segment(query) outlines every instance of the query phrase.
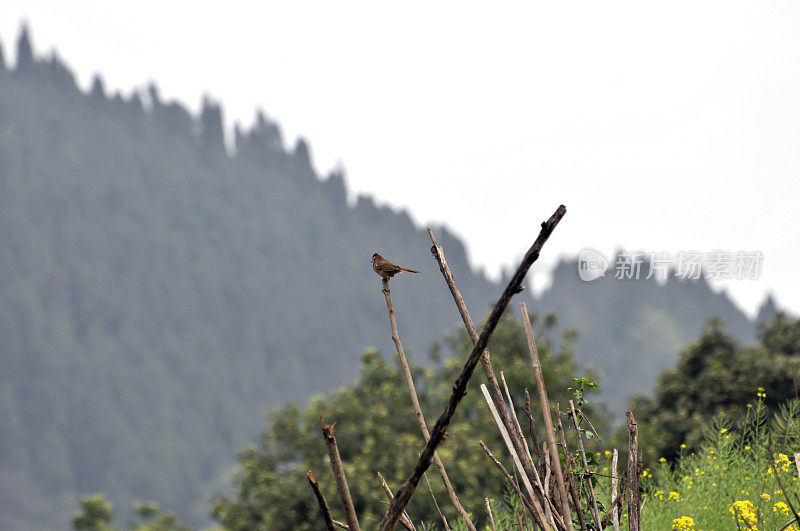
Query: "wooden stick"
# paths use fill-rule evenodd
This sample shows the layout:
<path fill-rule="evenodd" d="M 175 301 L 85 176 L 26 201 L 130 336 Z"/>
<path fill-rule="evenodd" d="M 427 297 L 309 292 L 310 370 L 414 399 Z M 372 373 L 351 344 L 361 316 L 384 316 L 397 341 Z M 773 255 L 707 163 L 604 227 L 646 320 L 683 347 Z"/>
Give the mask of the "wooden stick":
<path fill-rule="evenodd" d="M 522 302 L 520 308 L 528 342 L 529 351 L 534 371 L 542 411 L 550 449 L 551 458 L 562 505 L 562 512 L 565 516 L 564 520 L 568 531 L 573 530 L 570 514 L 568 501 L 554 433 L 548 398 L 531 324 L 526 305 Z"/>
<path fill-rule="evenodd" d="M 348 527 L 353 531 L 360 531 L 359 525 L 348 486 L 337 445 L 335 440 L 334 425 L 328 425 L 324 421 L 321 417 L 321 427 L 331 464 L 331 467 L 337 484 L 337 488 L 344 510 Z"/>
<path fill-rule="evenodd" d="M 550 502 L 550 490 L 551 468 L 549 453 L 545 453 L 545 458 L 544 465 L 545 469 L 543 485 L 544 485 L 543 489 L 545 498 Z M 546 513 L 549 518 L 552 517 L 552 511 L 549 510 L 549 504 L 546 504 L 545 507 Z"/>
<path fill-rule="evenodd" d="M 333 521 L 328 504 L 319 486 L 317 479 L 311 470 L 308 470 L 307 475 L 307 479 L 315 495 L 321 510 L 328 530 L 333 531 L 334 527 Z"/>
<path fill-rule="evenodd" d="M 445 516 L 442 512 L 439 506 L 434 493 L 432 489 L 431 485 L 427 477 L 427 474 L 422 474 L 425 480 L 434 503 L 435 507 L 441 518 L 443 522 L 445 531 L 450 531 L 449 525 Z"/>
<path fill-rule="evenodd" d="M 584 447 L 582 440 L 578 418 L 573 401 L 569 399 L 570 411 L 576 431 L 581 456 L 584 469 L 584 475 L 588 474 L 589 469 Z M 592 513 L 597 529 L 602 529 L 600 517 L 591 477 L 588 477 L 588 489 L 590 496 Z"/>
<path fill-rule="evenodd" d="M 522 432 L 518 432 L 509 414 L 491 363 L 491 357 L 488 349 L 484 349 L 480 360 L 492 398 L 495 403 L 502 421 L 511 438 L 512 443 L 522 462 L 523 470 L 530 481 L 534 483 L 534 463 L 528 460 L 523 445 L 524 437 Z M 474 345 L 478 342 L 479 336 L 470 316 L 460 292 L 457 287 L 453 276 L 445 259 L 442 247 L 438 245 L 431 229 L 427 228 L 432 244 L 431 251 L 437 261 L 441 272 L 450 290 L 468 334 Z M 540 450 L 536 448 L 537 455 Z"/>
<path fill-rule="evenodd" d="M 388 281 L 385 277 L 382 281 L 383 286 L 382 290 L 385 296 L 392 334 L 392 338 L 403 370 L 414 410 L 425 442 L 429 441 L 430 435 L 418 398 L 413 379 L 400 339 Z M 454 507 L 470 531 L 477 531 L 467 512 L 458 499 L 442 461 L 437 453 L 433 453 L 433 461 L 438 469 L 448 495 Z"/>
<path fill-rule="evenodd" d="M 502 464 L 492 453 L 488 448 L 483 441 L 478 441 L 484 451 L 499 469 L 507 481 L 515 491 L 521 501 L 531 514 L 538 525 L 543 528 L 546 529 L 547 522 L 540 517 L 542 513 L 541 509 L 537 510 L 534 507 L 531 500 L 523 494 L 520 488 Z"/>
<path fill-rule="evenodd" d="M 573 467 L 572 457 L 567 446 L 565 431 L 563 427 L 560 415 L 559 404 L 557 403 L 554 408 L 562 449 L 565 456 L 565 463 L 566 471 L 565 478 L 578 518 L 581 529 L 581 531 L 587 531 L 587 527 L 577 487 L 575 478 L 572 471 Z"/>
<path fill-rule="evenodd" d="M 627 478 L 628 504 L 628 527 L 629 531 L 640 531 L 640 510 L 639 481 L 638 436 L 638 426 L 631 411 L 627 409 L 626 414 L 629 436 L 629 448 Z"/>
<path fill-rule="evenodd" d="M 536 435 L 534 419 L 533 419 L 529 392 L 527 388 L 525 390 L 525 408 L 524 410 L 528 419 L 529 427 L 529 431 L 537 459 L 537 465 L 541 465 L 542 461 L 542 453 L 540 449 L 537 435 Z"/>
<path fill-rule="evenodd" d="M 611 492 L 611 496 L 612 504 L 611 508 L 612 512 L 612 520 L 614 531 L 620 531 L 619 520 L 619 512 L 616 508 L 616 505 L 613 503 L 617 496 L 618 492 L 619 479 L 617 471 L 618 461 L 618 450 L 614 447 L 612 458 L 612 469 Z"/>
<path fill-rule="evenodd" d="M 512 419 L 517 432 L 521 435 L 523 433 L 515 411 L 514 403 L 509 391 L 504 375 L 504 373 L 501 369 L 500 373 L 504 391 L 508 402 L 508 404 Z M 532 463 L 532 457 L 526 440 L 523 435 L 521 438 L 525 452 L 528 458 Z"/>
<path fill-rule="evenodd" d="M 485 500 L 486 506 L 490 521 L 490 523 L 492 531 L 496 531 L 496 528 L 492 512 L 490 503 L 488 497 L 486 497 Z"/>
<path fill-rule="evenodd" d="M 512 297 L 520 291 L 524 279 L 531 266 L 538 258 L 542 247 L 566 212 L 566 208 L 562 204 L 547 221 L 542 223 L 539 235 L 527 253 L 493 309 L 479 338 L 454 385 L 449 401 L 436 423 L 431 433 L 431 437 L 426 445 L 405 484 L 398 492 L 390 505 L 379 526 L 380 531 L 392 531 L 396 526 L 400 515 L 410 500 L 424 472 L 430 465 L 436 447 L 440 444 L 449 425 L 461 401 L 466 393 L 468 383 L 502 316 Z"/>
<path fill-rule="evenodd" d="M 521 464 L 519 455 L 516 452 L 511 443 L 509 435 L 499 418 L 496 407 L 489 394 L 485 384 L 481 384 L 480 388 L 484 396 L 485 400 L 496 423 L 509 452 L 517 468 L 521 471 Z M 540 520 L 545 521 L 549 520 L 546 515 L 534 492 L 533 487 L 526 474 L 519 474 L 522 478 L 523 483 L 530 498 Z M 549 529 L 548 525 L 545 529 Z"/>
<path fill-rule="evenodd" d="M 382 487 L 390 502 L 393 498 L 393 494 L 391 490 L 380 472 L 377 472 L 377 476 Z M 400 519 L 400 523 L 410 531 L 416 531 L 413 523 L 405 510 Z"/>
<path fill-rule="evenodd" d="M 351 528 L 346 524 L 337 520 L 333 520 L 333 524 L 337 527 L 343 529 L 348 530 Z"/>
<path fill-rule="evenodd" d="M 609 520 L 611 520 L 613 515 L 618 513 L 619 508 L 623 505 L 625 496 L 625 489 L 621 489 L 621 491 L 612 502 L 611 505 L 602 519 L 601 523 L 603 530 L 608 524 Z"/>

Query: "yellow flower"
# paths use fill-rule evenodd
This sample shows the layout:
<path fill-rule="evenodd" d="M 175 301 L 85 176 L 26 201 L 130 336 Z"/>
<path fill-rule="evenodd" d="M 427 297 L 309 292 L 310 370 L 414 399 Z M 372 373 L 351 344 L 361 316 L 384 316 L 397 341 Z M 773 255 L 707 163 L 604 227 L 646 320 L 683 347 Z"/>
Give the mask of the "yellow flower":
<path fill-rule="evenodd" d="M 608 450 L 604 451 L 605 457 L 610 457 L 612 454 L 612 452 Z"/>
<path fill-rule="evenodd" d="M 754 509 L 752 502 L 748 500 L 742 500 L 740 501 L 736 501 L 728 507 L 729 511 L 734 517 L 734 519 L 738 526 L 740 522 L 753 529 L 758 520 L 758 515 Z"/>
<path fill-rule="evenodd" d="M 686 530 L 694 530 L 694 520 L 689 516 L 684 516 L 672 520 L 673 530 L 683 531 Z"/>
<path fill-rule="evenodd" d="M 668 493 L 667 499 L 669 500 L 676 501 L 676 502 L 680 501 L 680 494 L 674 491 L 672 491 Z"/>
<path fill-rule="evenodd" d="M 664 457 L 660 457 L 659 460 L 659 462 L 663 463 L 667 461 L 666 460 Z"/>
<path fill-rule="evenodd" d="M 682 449 L 684 449 L 688 446 L 685 444 L 681 444 L 680 447 Z"/>
<path fill-rule="evenodd" d="M 772 498 L 771 497 L 768 493 L 762 493 L 760 496 L 762 500 L 768 501 Z"/>
<path fill-rule="evenodd" d="M 727 428 L 722 428 L 720 431 L 721 434 L 723 434 L 728 431 Z"/>
<path fill-rule="evenodd" d="M 750 446 L 749 445 L 745 445 L 744 448 L 746 450 L 750 450 Z"/>
<path fill-rule="evenodd" d="M 773 512 L 779 512 L 786 516 L 790 515 L 789 514 L 789 508 L 785 502 L 777 502 L 773 507 Z"/>

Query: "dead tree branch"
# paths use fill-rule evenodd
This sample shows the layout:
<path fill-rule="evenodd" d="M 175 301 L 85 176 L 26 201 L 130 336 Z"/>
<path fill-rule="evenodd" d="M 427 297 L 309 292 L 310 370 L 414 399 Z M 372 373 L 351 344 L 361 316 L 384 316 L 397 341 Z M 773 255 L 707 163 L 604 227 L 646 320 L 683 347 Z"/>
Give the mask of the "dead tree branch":
<path fill-rule="evenodd" d="M 581 435 L 578 417 L 573 401 L 569 399 L 570 411 L 576 431 L 581 456 L 584 469 L 584 474 L 588 476 L 589 469 L 585 451 Z M 591 501 L 591 510 L 597 529 L 602 529 L 600 517 L 593 485 L 592 478 L 588 477 L 587 483 Z"/>
<path fill-rule="evenodd" d="M 530 320 L 526 305 L 523 301 L 520 305 L 523 324 L 525 328 L 531 360 L 533 367 L 543 416 L 550 449 L 552 466 L 554 470 L 562 506 L 562 512 L 565 516 L 564 520 L 568 531 L 573 530 L 569 508 L 569 503 L 566 492 L 557 446 L 555 439 L 548 397 L 546 389 Z"/>
<path fill-rule="evenodd" d="M 500 421 L 496 407 L 489 394 L 485 384 L 482 384 L 480 387 L 492 415 L 500 431 L 502 437 L 517 469 L 521 469 L 520 457 L 516 452 L 511 443 L 509 435 L 507 431 Z M 533 515 L 544 522 L 549 520 L 546 515 L 534 492 L 533 486 L 525 474 L 520 474 L 529 497 L 537 514 Z M 547 499 L 540 480 L 537 474 L 536 482 L 543 494 L 543 500 Z M 549 529 L 549 524 L 546 528 L 544 525 L 545 529 Z"/>
<path fill-rule="evenodd" d="M 429 441 L 430 435 L 418 398 L 413 379 L 399 336 L 394 307 L 392 302 L 388 279 L 384 278 L 382 282 L 383 286 L 382 290 L 385 296 L 392 334 L 392 338 L 403 370 L 414 410 L 425 442 Z M 468 514 L 458 499 L 443 463 L 438 454 L 434 452 L 433 461 L 438 469 L 446 490 L 451 502 L 469 530 L 477 531 Z"/>
<path fill-rule="evenodd" d="M 382 487 L 389 501 L 393 500 L 393 494 L 391 490 L 380 472 L 377 472 L 377 476 Z M 416 531 L 415 527 L 407 512 L 404 512 L 400 519 L 400 523 L 410 531 Z"/>
<path fill-rule="evenodd" d="M 317 479 L 310 469 L 307 473 L 307 479 L 315 495 L 321 510 L 328 530 L 333 531 L 334 529 L 334 525 L 328 504 L 319 486 Z"/>
<path fill-rule="evenodd" d="M 491 357 L 488 349 L 484 349 L 480 359 L 482 367 L 487 379 L 488 388 L 495 403 L 502 422 L 509 435 L 515 451 L 520 457 L 522 464 L 522 469 L 530 482 L 535 482 L 535 464 L 528 458 L 524 448 L 524 436 L 517 428 L 510 415 L 491 363 Z M 433 245 L 431 251 L 450 290 L 468 334 L 475 346 L 479 342 L 479 336 L 467 309 L 464 301 L 457 287 L 453 276 L 445 259 L 442 247 L 438 245 L 431 229 L 427 229 Z M 536 451 L 538 456 L 539 450 L 537 446 Z"/>
<path fill-rule="evenodd" d="M 562 204 L 547 221 L 542 223 L 539 235 L 527 253 L 492 311 L 482 332 L 453 387 L 453 391 L 447 405 L 434 426 L 429 440 L 404 485 L 395 496 L 381 522 L 379 529 L 383 531 L 392 531 L 396 526 L 399 518 L 418 485 L 423 473 L 430 465 L 434 452 L 443 439 L 446 431 L 461 401 L 466 393 L 468 383 L 502 316 L 511 299 L 522 287 L 522 283 L 529 269 L 538 258 L 541 250 L 547 240 L 567 210 Z"/>
<path fill-rule="evenodd" d="M 544 529 L 548 529 L 546 520 L 542 519 L 539 515 L 541 514 L 541 507 L 537 511 L 532 504 L 531 499 L 524 495 L 518 485 L 511 476 L 502 464 L 492 453 L 488 448 L 483 441 L 479 441 L 480 445 L 488 456 L 495 464 L 512 487 L 521 501 L 525 506 L 533 517 L 537 524 Z"/>
<path fill-rule="evenodd" d="M 629 531 L 640 531 L 640 516 L 639 475 L 638 440 L 638 426 L 631 411 L 627 409 L 626 414 L 629 436 L 629 446 L 627 478 L 628 504 L 628 525 Z"/>
<path fill-rule="evenodd" d="M 344 510 L 348 527 L 351 531 L 359 531 L 360 529 L 345 475 L 335 438 L 334 429 L 334 425 L 327 425 L 321 417 L 321 427 L 331 464 L 331 467 L 337 484 L 337 488 Z"/>
<path fill-rule="evenodd" d="M 565 456 L 565 464 L 566 470 L 565 479 L 568 486 L 579 522 L 582 531 L 587 531 L 587 527 L 577 487 L 575 478 L 572 471 L 573 469 L 572 457 L 569 451 L 566 441 L 566 436 L 560 416 L 559 404 L 555 404 L 555 412 L 562 449 Z"/>

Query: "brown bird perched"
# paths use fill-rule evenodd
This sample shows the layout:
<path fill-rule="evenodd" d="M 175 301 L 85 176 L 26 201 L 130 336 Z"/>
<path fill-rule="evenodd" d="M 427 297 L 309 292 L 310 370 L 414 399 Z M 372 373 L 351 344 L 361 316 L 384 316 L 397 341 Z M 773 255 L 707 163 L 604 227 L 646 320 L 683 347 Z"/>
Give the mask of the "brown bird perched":
<path fill-rule="evenodd" d="M 415 273 L 419 273 L 419 271 L 402 267 L 384 258 L 377 253 L 374 253 L 372 257 L 372 267 L 374 271 L 384 279 L 391 279 L 395 274 L 399 274 L 405 271 Z"/>

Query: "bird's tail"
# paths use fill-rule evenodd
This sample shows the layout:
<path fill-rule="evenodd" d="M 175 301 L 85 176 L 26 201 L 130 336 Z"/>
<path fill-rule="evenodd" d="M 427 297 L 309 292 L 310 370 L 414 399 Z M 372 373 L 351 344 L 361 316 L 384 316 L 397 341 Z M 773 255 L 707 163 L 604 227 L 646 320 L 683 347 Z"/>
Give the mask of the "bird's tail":
<path fill-rule="evenodd" d="M 404 271 L 415 273 L 419 273 L 419 271 L 407 268 L 402 267 L 400 268 L 403 272 Z"/>

